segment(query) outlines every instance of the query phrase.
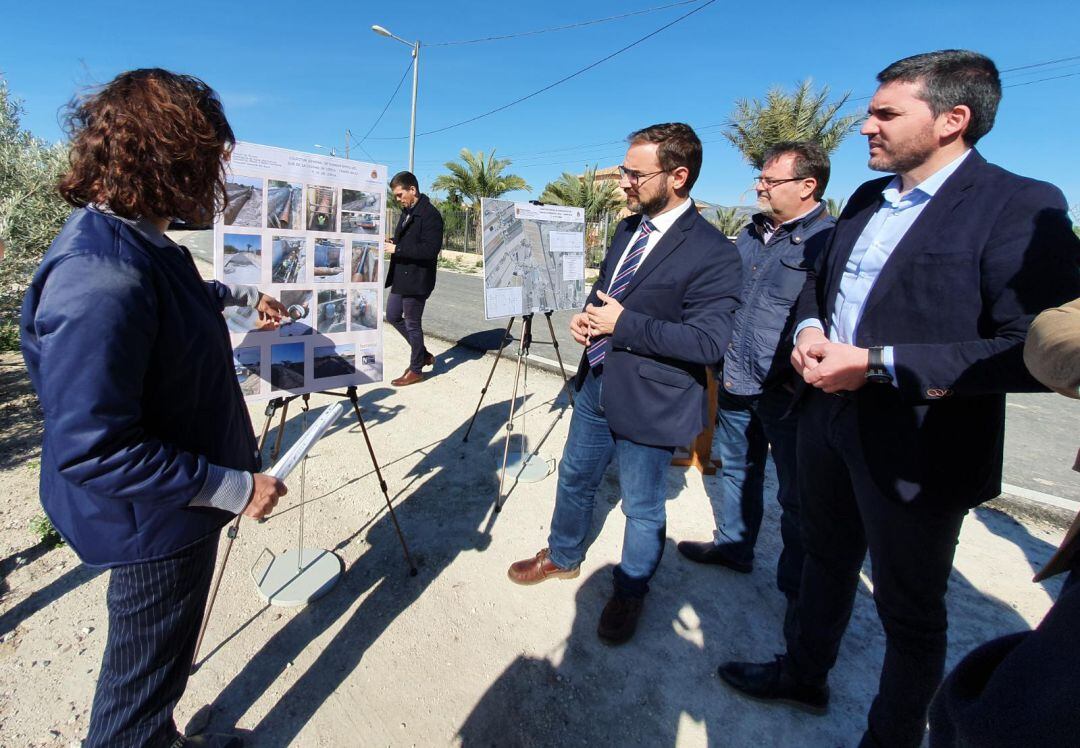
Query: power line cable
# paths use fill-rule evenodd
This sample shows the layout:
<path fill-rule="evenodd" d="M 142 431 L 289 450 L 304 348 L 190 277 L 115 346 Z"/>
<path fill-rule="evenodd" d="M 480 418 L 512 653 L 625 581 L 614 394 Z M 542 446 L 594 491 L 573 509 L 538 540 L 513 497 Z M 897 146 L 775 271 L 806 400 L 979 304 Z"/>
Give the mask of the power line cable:
<path fill-rule="evenodd" d="M 474 122 L 510 108 L 575 78 L 632 48 L 713 4 L 717 0 L 707 0 L 699 6 L 668 23 L 612 53 L 556 81 L 526 95 L 520 97 L 508 103 L 483 113 L 455 123 L 416 134 L 417 136 L 428 135 L 443 132 Z M 406 137 L 387 137 L 385 138 L 372 138 L 372 140 L 402 140 Z"/>
<path fill-rule="evenodd" d="M 653 12 L 675 7 L 693 4 L 700 0 L 682 0 L 676 2 L 612 16 L 549 28 L 517 33 L 466 40 L 451 41 L 425 44 L 426 47 L 434 47 L 466 45 L 538 35 L 589 26 Z"/>
<path fill-rule="evenodd" d="M 368 139 L 368 137 L 377 126 L 396 97 L 402 85 L 412 68 L 415 62 L 415 58 L 410 58 L 410 61 L 393 92 L 375 121 L 361 139 L 355 142 L 357 145 L 362 147 L 362 143 Z"/>
<path fill-rule="evenodd" d="M 1041 62 L 1000 70 L 1000 73 L 1005 73 L 1032 68 L 1041 67 L 1061 62 L 1080 60 L 1080 56 L 1073 56 L 1042 62 Z"/>

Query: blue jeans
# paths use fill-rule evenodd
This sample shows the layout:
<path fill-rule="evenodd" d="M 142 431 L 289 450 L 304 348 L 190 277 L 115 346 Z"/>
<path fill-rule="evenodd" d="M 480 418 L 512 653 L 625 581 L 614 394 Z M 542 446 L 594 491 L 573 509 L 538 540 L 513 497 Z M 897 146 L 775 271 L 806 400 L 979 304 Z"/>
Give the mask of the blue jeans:
<path fill-rule="evenodd" d="M 616 594 L 628 597 L 643 597 L 648 590 L 648 583 L 658 567 L 664 549 L 666 534 L 665 477 L 675 448 L 642 445 L 616 435 L 609 428 L 601 401 L 603 376 L 590 371 L 576 397 L 568 436 L 560 466 L 555 506 L 548 543 L 551 560 L 562 568 L 576 567 L 583 561 L 592 520 L 596 490 L 612 458 L 617 456 L 623 513 L 626 517 L 621 563 L 613 571 Z"/>
<path fill-rule="evenodd" d="M 721 495 L 711 498 L 717 529 L 714 543 L 723 546 L 726 554 L 737 561 L 752 562 L 763 513 L 763 492 L 766 464 L 770 444 L 778 479 L 777 498 L 781 508 L 781 532 L 783 546 L 777 570 L 777 587 L 789 597 L 797 596 L 804 557 L 799 528 L 800 507 L 796 474 L 797 414 L 785 416 L 793 395 L 783 388 L 773 388 L 755 396 L 736 396 L 721 388 L 719 395 L 718 425 L 716 443 L 721 461 Z"/>

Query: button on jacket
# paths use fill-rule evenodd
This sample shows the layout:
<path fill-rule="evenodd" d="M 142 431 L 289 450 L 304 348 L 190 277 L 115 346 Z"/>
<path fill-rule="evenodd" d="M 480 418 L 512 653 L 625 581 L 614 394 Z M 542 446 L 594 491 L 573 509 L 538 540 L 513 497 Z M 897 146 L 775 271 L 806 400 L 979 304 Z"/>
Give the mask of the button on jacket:
<path fill-rule="evenodd" d="M 156 246 L 122 219 L 91 209 L 75 210 L 46 254 L 26 294 L 21 313 L 21 343 L 30 378 L 45 411 L 40 486 L 42 504 L 56 528 L 86 563 L 102 567 L 165 558 L 219 530 L 233 515 L 217 508 L 188 506 L 206 484 L 213 465 L 250 472 L 259 468 L 256 442 L 233 365 L 230 339 L 221 312 L 226 293 L 222 284 L 202 281 L 188 253 Z"/>
<path fill-rule="evenodd" d="M 725 389 L 733 394 L 746 396 L 760 394 L 764 389 L 788 382 L 793 372 L 789 361 L 792 345 L 792 333 L 795 323 L 793 307 L 806 281 L 807 273 L 825 245 L 836 222 L 827 212 L 825 205 L 821 204 L 807 215 L 781 225 L 765 240 L 765 219 L 763 214 L 756 214 L 735 240 L 743 265 L 742 304 L 735 315 L 731 342 L 724 357 L 723 380 Z"/>

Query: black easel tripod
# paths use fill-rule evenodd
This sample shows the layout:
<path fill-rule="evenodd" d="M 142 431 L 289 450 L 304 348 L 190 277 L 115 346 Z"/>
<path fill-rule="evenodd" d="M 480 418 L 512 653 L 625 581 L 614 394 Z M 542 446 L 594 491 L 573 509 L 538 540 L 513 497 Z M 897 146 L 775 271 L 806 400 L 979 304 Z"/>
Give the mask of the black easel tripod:
<path fill-rule="evenodd" d="M 349 386 L 346 392 L 325 391 L 320 393 L 349 399 L 364 437 L 368 452 L 387 506 L 388 512 L 402 547 L 406 562 L 409 567 L 410 576 L 416 576 L 418 572 L 413 562 L 404 536 L 401 530 L 388 494 L 388 488 L 375 455 L 372 444 L 360 411 L 356 386 Z M 270 455 L 271 462 L 276 461 L 281 449 L 288 410 L 290 402 L 301 397 L 306 411 L 311 393 L 304 394 L 276 398 L 268 402 L 264 412 L 265 418 L 258 445 L 260 454 L 265 444 L 271 424 L 276 413 L 280 408 L 281 414 L 275 443 Z M 234 542 L 237 536 L 242 514 L 238 514 L 226 531 L 227 541 L 221 562 L 215 573 L 193 656 L 193 670 L 196 662 L 229 556 Z"/>
<path fill-rule="evenodd" d="M 516 410 L 517 397 L 523 362 L 526 370 L 525 378 L 527 383 L 528 358 L 533 337 L 532 332 L 533 312 L 520 317 L 522 323 L 512 397 L 510 403 L 510 412 L 506 424 L 506 431 L 499 489 L 496 499 L 495 512 L 501 511 L 503 500 L 503 490 L 511 436 L 514 428 L 513 423 Z M 467 442 L 483 401 L 507 342 L 513 339 L 511 329 L 517 317 L 511 317 L 500 341 L 499 348 L 464 437 L 462 441 Z M 573 389 L 569 384 L 551 319 L 553 311 L 544 312 L 556 356 L 571 406 L 574 404 Z M 554 422 L 548 432 L 554 427 Z"/>

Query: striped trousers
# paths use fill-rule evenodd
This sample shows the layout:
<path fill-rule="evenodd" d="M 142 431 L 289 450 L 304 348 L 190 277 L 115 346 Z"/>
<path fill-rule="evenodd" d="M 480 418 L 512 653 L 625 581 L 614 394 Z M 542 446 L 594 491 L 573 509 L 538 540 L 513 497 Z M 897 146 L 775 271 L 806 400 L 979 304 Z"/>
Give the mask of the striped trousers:
<path fill-rule="evenodd" d="M 89 732 L 83 748 L 142 746 L 167 746 L 179 735 L 171 715 L 187 684 L 198 631 L 204 612 L 217 552 L 218 532 L 168 558 L 117 567 L 112 570 L 107 594 L 108 636 L 91 712 Z"/>

